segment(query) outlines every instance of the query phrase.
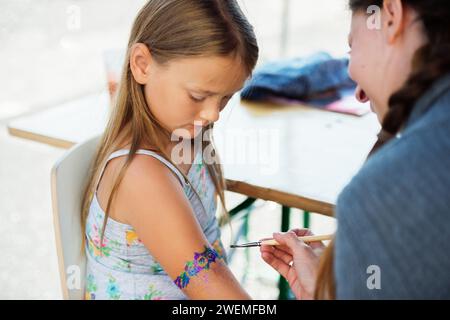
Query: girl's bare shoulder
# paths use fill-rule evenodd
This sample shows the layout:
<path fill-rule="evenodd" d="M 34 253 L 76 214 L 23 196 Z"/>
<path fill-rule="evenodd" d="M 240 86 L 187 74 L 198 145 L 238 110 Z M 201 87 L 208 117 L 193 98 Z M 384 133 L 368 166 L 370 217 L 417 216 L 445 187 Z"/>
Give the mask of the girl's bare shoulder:
<path fill-rule="evenodd" d="M 182 189 L 178 179 L 164 163 L 152 156 L 140 154 L 136 154 L 127 167 L 125 171 L 116 194 L 110 208 L 110 216 L 117 221 L 128 224 L 132 224 L 133 216 L 133 212 L 142 212 L 142 208 L 147 208 L 147 212 L 150 213 L 149 204 L 159 202 L 175 201 L 170 199 L 174 193 L 178 194 Z M 120 173 L 126 164 L 127 157 L 123 156 L 111 160 L 106 167 L 98 188 L 97 194 L 99 202 L 102 208 L 106 209 L 108 199 Z"/>

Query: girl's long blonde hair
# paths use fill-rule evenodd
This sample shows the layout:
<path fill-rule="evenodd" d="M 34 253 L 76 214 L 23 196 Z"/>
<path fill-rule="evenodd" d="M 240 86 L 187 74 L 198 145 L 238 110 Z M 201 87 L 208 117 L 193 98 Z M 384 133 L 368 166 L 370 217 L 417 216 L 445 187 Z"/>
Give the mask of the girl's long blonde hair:
<path fill-rule="evenodd" d="M 98 148 L 83 199 L 81 216 L 83 231 L 83 240 L 89 208 L 101 176 L 101 170 L 106 164 L 107 159 L 110 154 L 120 148 L 120 137 L 131 137 L 130 152 L 114 183 L 108 200 L 102 230 L 102 239 L 112 203 L 127 169 L 135 156 L 137 150 L 143 145 L 153 146 L 163 157 L 172 162 L 164 147 L 170 140 L 171 134 L 156 120 L 146 102 L 142 86 L 134 80 L 130 67 L 130 55 L 132 46 L 137 43 L 144 43 L 149 48 L 153 59 L 162 65 L 173 59 L 204 56 L 226 56 L 233 54 L 239 58 L 245 71 L 250 75 L 256 64 L 258 57 L 258 47 L 252 26 L 248 22 L 235 0 L 150 0 L 139 12 L 134 22 L 131 32 L 117 95 L 109 121 Z M 216 162 L 212 164 L 205 163 L 217 190 L 223 212 L 226 212 L 224 195 L 225 183 L 220 164 Z M 214 148 L 211 136 L 202 141 L 202 151 L 209 146 Z M 211 132 L 212 125 L 204 131 Z"/>

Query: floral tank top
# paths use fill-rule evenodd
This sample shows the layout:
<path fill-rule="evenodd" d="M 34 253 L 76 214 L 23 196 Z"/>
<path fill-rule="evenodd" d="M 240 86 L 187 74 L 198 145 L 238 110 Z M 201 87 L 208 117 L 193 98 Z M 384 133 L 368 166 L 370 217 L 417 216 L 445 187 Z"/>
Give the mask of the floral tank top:
<path fill-rule="evenodd" d="M 87 258 L 85 289 L 85 298 L 90 300 L 97 299 L 152 300 L 171 299 L 169 300 L 188 299 L 167 274 L 139 239 L 133 227 L 108 218 L 102 244 L 100 244 L 101 231 L 105 215 L 99 204 L 96 193 L 94 193 L 86 223 L 86 245 L 85 250 Z M 222 259 L 226 261 L 225 251 L 220 239 L 221 234 L 215 214 L 216 210 L 215 187 L 201 156 L 202 152 L 198 152 L 187 176 L 192 185 L 189 185 L 176 167 L 155 152 L 140 149 L 136 153 L 153 157 L 164 163 L 171 170 L 175 173 L 183 187 L 185 194 L 208 241 Z M 112 159 L 129 154 L 129 150 L 122 149 L 112 153 L 106 163 Z M 102 176 L 105 167 L 103 167 L 100 177 Z M 192 189 L 196 190 L 197 194 Z"/>

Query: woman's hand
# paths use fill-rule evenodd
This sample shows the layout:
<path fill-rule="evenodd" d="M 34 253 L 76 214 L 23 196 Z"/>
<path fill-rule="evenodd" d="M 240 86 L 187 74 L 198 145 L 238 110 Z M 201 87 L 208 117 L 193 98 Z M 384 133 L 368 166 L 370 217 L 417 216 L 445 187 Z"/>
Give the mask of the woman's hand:
<path fill-rule="evenodd" d="M 309 245 L 298 239 L 298 236 L 309 236 L 314 235 L 307 229 L 293 229 L 286 233 L 274 233 L 273 238 L 281 244 L 277 246 L 262 245 L 260 249 L 261 255 L 264 261 L 270 265 L 285 278 L 288 282 L 292 291 L 297 299 L 313 299 L 317 273 L 320 257 L 320 255 L 325 247 L 322 242 L 314 242 Z"/>

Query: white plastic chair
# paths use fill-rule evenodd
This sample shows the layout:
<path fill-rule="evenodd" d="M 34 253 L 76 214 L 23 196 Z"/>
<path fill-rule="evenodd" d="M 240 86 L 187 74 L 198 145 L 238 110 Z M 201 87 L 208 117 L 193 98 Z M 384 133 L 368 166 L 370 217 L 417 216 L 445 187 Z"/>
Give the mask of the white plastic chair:
<path fill-rule="evenodd" d="M 84 299 L 85 274 L 86 260 L 82 246 L 81 210 L 83 193 L 86 186 L 89 171 L 93 162 L 96 149 L 99 143 L 100 137 L 97 136 L 88 140 L 73 147 L 53 166 L 51 174 L 51 185 L 54 225 L 61 283 L 63 299 L 78 300 Z"/>

